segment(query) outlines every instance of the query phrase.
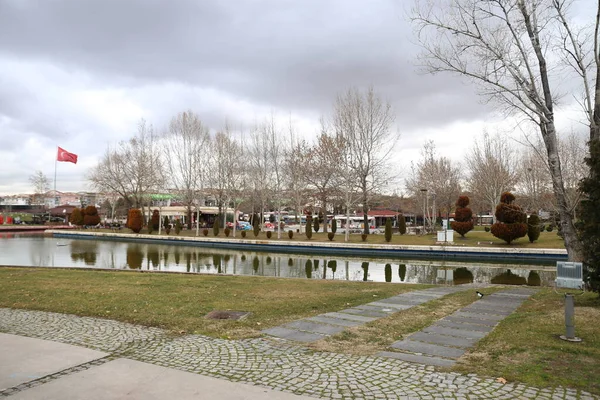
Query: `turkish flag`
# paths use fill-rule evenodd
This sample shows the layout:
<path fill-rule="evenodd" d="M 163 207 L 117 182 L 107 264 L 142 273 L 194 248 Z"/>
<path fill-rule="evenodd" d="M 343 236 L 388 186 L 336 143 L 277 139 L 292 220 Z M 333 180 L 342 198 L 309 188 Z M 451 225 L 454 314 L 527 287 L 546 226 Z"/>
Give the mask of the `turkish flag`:
<path fill-rule="evenodd" d="M 68 152 L 60 147 L 58 147 L 57 160 L 57 161 L 64 162 L 70 162 L 76 164 L 77 162 L 78 157 L 76 154 Z"/>

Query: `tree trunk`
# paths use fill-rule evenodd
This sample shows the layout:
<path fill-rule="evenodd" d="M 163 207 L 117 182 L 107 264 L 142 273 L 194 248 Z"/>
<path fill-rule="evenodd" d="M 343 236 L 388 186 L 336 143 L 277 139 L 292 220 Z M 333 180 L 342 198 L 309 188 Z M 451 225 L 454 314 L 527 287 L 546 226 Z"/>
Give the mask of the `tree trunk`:
<path fill-rule="evenodd" d="M 552 179 L 553 189 L 560 219 L 561 231 L 565 244 L 565 247 L 568 253 L 569 260 L 574 261 L 581 261 L 583 257 L 582 252 L 581 245 L 578 238 L 570 205 L 566 196 L 564 187 L 564 183 L 562 175 L 554 122 L 550 121 L 540 126 L 548 155 L 550 174 Z"/>
<path fill-rule="evenodd" d="M 362 202 L 363 218 L 363 222 L 364 226 L 363 233 L 368 235 L 370 233 L 369 226 L 369 220 L 368 213 L 369 209 L 368 200 L 368 194 L 367 190 L 366 179 L 363 180 L 362 189 Z"/>

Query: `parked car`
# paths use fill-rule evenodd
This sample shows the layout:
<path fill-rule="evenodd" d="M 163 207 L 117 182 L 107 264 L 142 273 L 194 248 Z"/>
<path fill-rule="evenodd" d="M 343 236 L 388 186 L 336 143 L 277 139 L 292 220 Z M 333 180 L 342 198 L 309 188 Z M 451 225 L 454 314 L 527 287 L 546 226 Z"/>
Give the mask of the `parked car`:
<path fill-rule="evenodd" d="M 245 231 L 253 230 L 252 229 L 252 227 L 250 223 L 245 221 L 238 221 L 236 230 Z"/>

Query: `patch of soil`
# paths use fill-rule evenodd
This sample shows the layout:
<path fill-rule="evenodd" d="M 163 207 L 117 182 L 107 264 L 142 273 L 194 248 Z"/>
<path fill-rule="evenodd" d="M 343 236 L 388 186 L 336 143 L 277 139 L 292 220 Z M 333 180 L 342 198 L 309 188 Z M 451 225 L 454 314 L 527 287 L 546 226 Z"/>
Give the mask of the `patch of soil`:
<path fill-rule="evenodd" d="M 242 320 L 246 318 L 250 314 L 249 312 L 233 311 L 214 310 L 205 315 L 205 318 L 209 319 L 222 320 Z"/>

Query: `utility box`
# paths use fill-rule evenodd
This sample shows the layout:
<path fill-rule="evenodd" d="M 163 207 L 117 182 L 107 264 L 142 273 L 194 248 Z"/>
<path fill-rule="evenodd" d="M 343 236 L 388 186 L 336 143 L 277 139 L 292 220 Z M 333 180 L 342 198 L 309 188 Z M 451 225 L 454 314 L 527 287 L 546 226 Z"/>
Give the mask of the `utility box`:
<path fill-rule="evenodd" d="M 576 289 L 583 290 L 584 285 L 583 280 L 583 264 L 580 262 L 569 262 L 557 261 L 557 273 L 555 283 L 557 288 Z"/>
<path fill-rule="evenodd" d="M 454 231 L 452 230 L 444 230 L 440 231 L 437 231 L 437 242 L 453 242 Z"/>

